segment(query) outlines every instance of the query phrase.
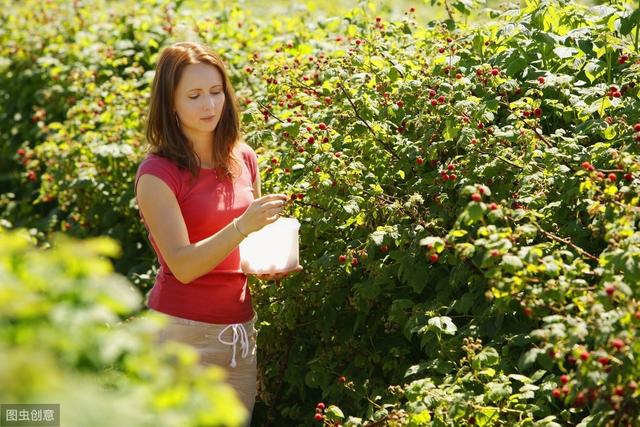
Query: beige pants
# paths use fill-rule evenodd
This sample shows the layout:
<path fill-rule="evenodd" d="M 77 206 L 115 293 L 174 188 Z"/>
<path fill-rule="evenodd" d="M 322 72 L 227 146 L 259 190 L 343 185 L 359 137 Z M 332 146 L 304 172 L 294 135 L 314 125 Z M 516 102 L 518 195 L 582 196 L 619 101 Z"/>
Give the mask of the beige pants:
<path fill-rule="evenodd" d="M 170 340 L 176 341 L 190 345 L 196 349 L 200 355 L 200 364 L 204 366 L 217 365 L 225 368 L 227 375 L 226 382 L 232 386 L 249 413 L 249 418 L 246 425 L 250 424 L 257 391 L 257 375 L 256 334 L 255 323 L 257 318 L 255 314 L 252 320 L 243 324 L 214 324 L 196 321 L 173 316 L 161 313 L 168 318 L 168 322 L 157 338 L 159 342 Z"/>

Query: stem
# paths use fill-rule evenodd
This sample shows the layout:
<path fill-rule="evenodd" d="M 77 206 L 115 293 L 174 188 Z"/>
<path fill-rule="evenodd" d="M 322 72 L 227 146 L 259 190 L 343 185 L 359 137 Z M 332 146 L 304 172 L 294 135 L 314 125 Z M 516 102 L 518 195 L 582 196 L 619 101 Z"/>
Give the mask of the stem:
<path fill-rule="evenodd" d="M 562 238 L 552 233 L 546 231 L 539 227 L 538 226 L 539 231 L 540 231 L 547 237 L 555 241 L 566 245 L 572 248 L 582 255 L 594 261 L 598 262 L 599 258 L 589 253 L 576 245 L 567 238 Z"/>
<path fill-rule="evenodd" d="M 448 0 L 444 0 L 444 4 L 445 8 L 450 20 L 454 23 L 454 27 L 455 25 L 455 20 L 454 20 L 452 12 L 448 3 Z"/>
<path fill-rule="evenodd" d="M 640 23 L 637 23 L 636 28 L 635 41 L 634 43 L 635 51 L 638 52 L 639 46 L 639 39 L 640 27 Z M 639 10 L 640 8 L 640 0 L 639 0 L 638 4 Z"/>
<path fill-rule="evenodd" d="M 607 69 L 608 79 L 608 84 L 610 85 L 612 84 L 611 67 L 611 52 L 608 52 L 607 55 L 608 71 Z"/>
<path fill-rule="evenodd" d="M 392 146 L 390 146 L 380 139 L 373 129 L 371 127 L 367 120 L 362 117 L 356 107 L 354 103 L 346 89 L 339 81 L 337 84 L 345 95 L 353 110 L 356 116 L 367 128 L 374 137 L 392 156 L 398 160 L 400 160 L 399 155 L 393 150 Z"/>

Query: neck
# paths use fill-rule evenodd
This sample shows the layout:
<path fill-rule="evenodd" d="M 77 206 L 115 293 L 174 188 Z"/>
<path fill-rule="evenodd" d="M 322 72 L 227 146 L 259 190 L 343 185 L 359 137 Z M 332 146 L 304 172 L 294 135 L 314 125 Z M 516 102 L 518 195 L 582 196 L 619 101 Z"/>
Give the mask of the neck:
<path fill-rule="evenodd" d="M 213 163 L 213 133 L 199 133 L 195 134 L 187 134 L 186 137 L 190 141 L 195 152 L 200 159 L 202 167 L 212 167 Z"/>

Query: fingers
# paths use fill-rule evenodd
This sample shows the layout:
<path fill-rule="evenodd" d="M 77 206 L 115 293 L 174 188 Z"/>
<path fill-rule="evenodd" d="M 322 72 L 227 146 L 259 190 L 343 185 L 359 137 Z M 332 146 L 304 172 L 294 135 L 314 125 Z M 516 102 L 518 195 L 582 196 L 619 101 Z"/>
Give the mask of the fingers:
<path fill-rule="evenodd" d="M 255 277 L 260 280 L 274 280 L 277 282 L 284 278 L 292 273 L 302 271 L 303 267 L 300 265 L 296 266 L 293 270 L 281 273 L 268 273 L 256 274 Z"/>
<path fill-rule="evenodd" d="M 288 200 L 288 196 L 284 194 L 269 194 L 256 199 L 254 200 L 261 203 L 271 202 L 270 201 L 280 200 L 284 201 Z"/>
<path fill-rule="evenodd" d="M 267 209 L 272 209 L 277 208 L 281 209 L 284 206 L 285 202 L 283 201 L 270 201 L 272 202 L 268 202 L 261 205 L 261 208 L 263 211 Z"/>

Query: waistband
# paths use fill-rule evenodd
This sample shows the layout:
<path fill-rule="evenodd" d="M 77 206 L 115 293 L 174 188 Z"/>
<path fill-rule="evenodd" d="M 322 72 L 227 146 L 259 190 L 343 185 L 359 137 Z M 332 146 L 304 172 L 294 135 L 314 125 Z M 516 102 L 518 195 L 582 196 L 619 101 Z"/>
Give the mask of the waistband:
<path fill-rule="evenodd" d="M 234 369 L 237 365 L 236 358 L 236 344 L 239 342 L 241 349 L 241 357 L 244 358 L 248 357 L 250 344 L 246 327 L 253 327 L 257 320 L 257 314 L 254 309 L 254 314 L 251 320 L 245 323 L 223 324 L 215 324 L 177 317 L 163 313 L 164 315 L 169 317 L 173 323 L 190 325 L 202 327 L 206 329 L 220 329 L 218 336 L 218 340 L 221 344 L 232 346 L 232 358 L 229 366 Z M 232 337 L 231 341 L 226 341 L 222 339 L 223 334 L 230 328 L 232 331 Z"/>

